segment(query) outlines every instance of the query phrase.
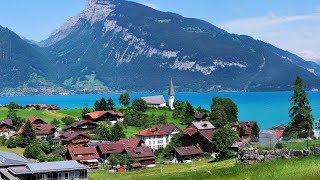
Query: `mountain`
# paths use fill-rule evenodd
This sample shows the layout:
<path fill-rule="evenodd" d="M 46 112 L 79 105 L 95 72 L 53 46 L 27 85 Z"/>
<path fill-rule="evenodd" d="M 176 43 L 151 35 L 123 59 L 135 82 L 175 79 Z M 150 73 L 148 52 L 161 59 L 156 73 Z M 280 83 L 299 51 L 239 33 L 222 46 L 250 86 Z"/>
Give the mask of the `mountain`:
<path fill-rule="evenodd" d="M 80 82 L 85 82 L 89 81 L 98 83 L 101 87 L 105 86 L 112 90 L 125 90 L 148 91 L 165 90 L 171 77 L 180 91 L 222 91 L 226 90 L 233 91 L 259 91 L 290 90 L 296 76 L 302 76 L 309 88 L 317 88 L 320 79 L 316 75 L 320 71 L 307 62 L 293 54 L 247 36 L 232 34 L 209 23 L 198 19 L 188 18 L 172 13 L 158 11 L 137 3 L 121 0 L 87 0 L 85 9 L 77 15 L 71 18 L 58 29 L 54 31 L 50 37 L 41 43 L 51 59 L 56 62 L 59 82 L 71 87 Z"/>
<path fill-rule="evenodd" d="M 16 94 L 33 93 L 42 93 L 48 90 L 48 88 L 55 89 L 53 88 L 59 89 L 55 84 L 53 80 L 54 78 L 54 73 L 52 70 L 52 62 L 44 55 L 37 50 L 38 49 L 23 40 L 17 35 L 13 32 L 6 28 L 0 26 L 0 73 L 1 77 L 0 86 L 0 95 Z"/>

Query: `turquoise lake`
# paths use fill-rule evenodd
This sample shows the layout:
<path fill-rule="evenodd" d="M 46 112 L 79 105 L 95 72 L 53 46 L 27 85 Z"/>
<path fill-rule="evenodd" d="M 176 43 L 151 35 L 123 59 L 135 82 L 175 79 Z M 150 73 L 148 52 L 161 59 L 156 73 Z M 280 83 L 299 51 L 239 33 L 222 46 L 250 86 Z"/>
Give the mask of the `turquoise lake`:
<path fill-rule="evenodd" d="M 215 93 L 176 93 L 175 100 L 188 100 L 195 107 L 201 106 L 205 108 L 209 109 L 213 97 L 231 98 L 238 106 L 239 112 L 239 120 L 242 121 L 250 120 L 257 121 L 261 129 L 271 127 L 280 124 L 289 122 L 290 120 L 288 113 L 290 105 L 288 100 L 291 96 L 293 92 L 219 92 Z M 120 94 L 99 94 L 97 95 L 79 95 L 57 96 L 32 96 L 10 97 L 0 97 L 0 104 L 5 104 L 11 101 L 24 105 L 32 103 L 37 103 L 54 104 L 58 105 L 62 108 L 81 108 L 86 105 L 92 107 L 95 100 L 103 97 L 107 98 L 112 97 L 118 106 L 118 98 Z M 316 119 L 320 118 L 320 92 L 308 92 L 308 97 L 313 110 L 312 113 L 315 118 Z M 159 93 L 130 93 L 131 99 L 138 98 L 144 96 L 155 95 L 159 95 Z M 167 98 L 166 94 L 163 95 Z"/>

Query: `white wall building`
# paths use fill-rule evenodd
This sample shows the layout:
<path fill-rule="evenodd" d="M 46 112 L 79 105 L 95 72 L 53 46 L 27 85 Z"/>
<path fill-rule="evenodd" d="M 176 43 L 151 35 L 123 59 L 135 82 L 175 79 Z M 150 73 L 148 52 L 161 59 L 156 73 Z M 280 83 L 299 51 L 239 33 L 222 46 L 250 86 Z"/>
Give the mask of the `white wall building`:
<path fill-rule="evenodd" d="M 163 95 L 158 95 L 160 96 L 152 96 L 142 97 L 143 100 L 146 101 L 148 107 L 153 108 L 157 108 L 166 107 L 166 102 Z"/>
<path fill-rule="evenodd" d="M 159 149 L 160 148 L 165 148 L 169 142 L 169 134 L 164 131 L 160 130 L 157 128 L 149 128 L 144 130 L 143 130 L 135 134 L 136 138 L 140 138 L 141 139 L 145 142 L 144 145 L 149 147 L 150 148 L 154 151 Z"/>

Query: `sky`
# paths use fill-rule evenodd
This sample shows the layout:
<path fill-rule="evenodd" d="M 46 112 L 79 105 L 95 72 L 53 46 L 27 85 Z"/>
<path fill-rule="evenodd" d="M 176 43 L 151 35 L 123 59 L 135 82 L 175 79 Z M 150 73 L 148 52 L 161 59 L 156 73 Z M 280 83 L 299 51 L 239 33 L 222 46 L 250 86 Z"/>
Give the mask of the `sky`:
<path fill-rule="evenodd" d="M 320 61 L 320 0 L 227 0 L 223 1 L 219 0 L 131 0 L 161 11 L 172 12 L 188 17 L 196 18 L 208 21 L 214 25 L 226 30 L 231 33 L 242 34 L 248 35 L 294 53 L 302 57 L 307 60 Z M 47 38 L 53 30 L 57 28 L 70 17 L 75 15 L 83 9 L 85 4 L 84 0 L 30 0 L 26 1 L 16 0 L 1 0 L 0 11 L 0 25 L 10 29 L 19 35 L 35 41 L 40 41 Z"/>

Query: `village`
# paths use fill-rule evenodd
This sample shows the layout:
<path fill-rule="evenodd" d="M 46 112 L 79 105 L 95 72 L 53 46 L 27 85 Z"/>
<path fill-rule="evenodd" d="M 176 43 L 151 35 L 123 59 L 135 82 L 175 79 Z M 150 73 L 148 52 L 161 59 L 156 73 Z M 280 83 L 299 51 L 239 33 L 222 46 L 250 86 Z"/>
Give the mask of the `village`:
<path fill-rule="evenodd" d="M 236 158 L 238 163 L 251 164 L 268 160 L 304 156 L 303 151 L 299 150 L 289 151 L 285 155 L 282 151 L 276 156 L 272 149 L 283 149 L 285 141 L 295 139 L 307 138 L 311 139 L 311 131 L 300 131 L 294 138 L 292 132 L 287 132 L 288 125 L 283 124 L 261 131 L 256 121 L 238 120 L 237 116 L 238 110 L 232 99 L 214 98 L 211 112 L 200 107 L 195 109 L 189 102 L 175 101 L 174 85 L 171 79 L 168 91 L 168 98 L 167 103 L 163 95 L 144 97 L 133 100 L 130 108 L 130 97 L 128 93 L 121 94 L 119 100 L 123 108 L 115 108 L 111 97 L 107 102 L 104 98 L 96 101 L 94 109 L 86 107 L 81 110 L 81 118 L 76 120 L 70 116 L 65 116 L 61 120 L 53 119 L 50 123 L 44 118 L 31 115 L 24 119 L 19 118 L 15 111 L 21 108 L 30 113 L 37 112 L 56 112 L 60 110 L 59 105 L 29 104 L 23 107 L 15 103 L 8 104 L 4 108 L 8 109 L 7 119 L 1 121 L 0 126 L 1 145 L 12 151 L 0 150 L 0 178 L 7 179 L 90 179 L 90 173 L 101 170 L 111 173 L 122 173 L 136 171 L 143 171 L 149 168 L 154 168 L 162 164 L 176 164 L 191 163 L 207 159 L 217 161 Z M 319 127 L 317 122 L 313 138 L 317 139 L 319 134 L 317 130 Z M 147 110 L 161 113 L 157 117 L 155 114 L 145 115 Z M 168 113 L 180 121 L 168 121 Z M 22 148 L 23 152 L 19 154 L 14 153 L 17 147 Z M 257 149 L 265 149 L 265 151 L 257 153 Z M 306 144 L 302 143 L 301 147 Z"/>

